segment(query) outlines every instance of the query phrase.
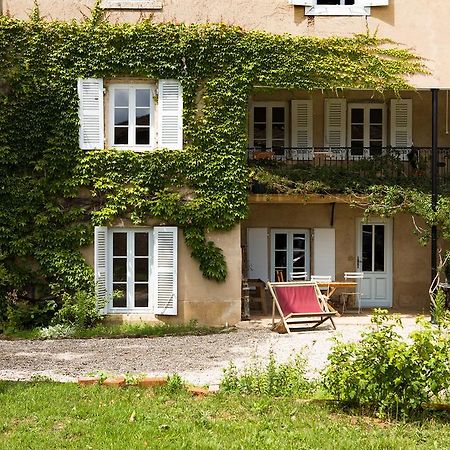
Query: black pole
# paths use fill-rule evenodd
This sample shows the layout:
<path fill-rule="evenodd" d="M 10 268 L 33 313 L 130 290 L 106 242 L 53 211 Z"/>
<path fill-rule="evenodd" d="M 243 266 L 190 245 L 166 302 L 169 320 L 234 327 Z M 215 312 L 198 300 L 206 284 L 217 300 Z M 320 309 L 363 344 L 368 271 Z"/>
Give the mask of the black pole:
<path fill-rule="evenodd" d="M 437 146 L 438 122 L 438 89 L 436 88 L 431 89 L 432 97 L 432 163 L 431 167 L 432 185 L 432 211 L 435 212 L 437 208 L 438 196 L 438 150 Z M 437 274 L 437 228 L 435 224 L 433 224 L 431 230 L 431 281 L 433 282 Z"/>

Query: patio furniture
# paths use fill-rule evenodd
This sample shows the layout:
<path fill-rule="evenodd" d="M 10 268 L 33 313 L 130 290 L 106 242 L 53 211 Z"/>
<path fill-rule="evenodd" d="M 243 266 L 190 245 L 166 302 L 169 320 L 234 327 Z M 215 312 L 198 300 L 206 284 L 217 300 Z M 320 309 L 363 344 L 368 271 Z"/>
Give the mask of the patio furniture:
<path fill-rule="evenodd" d="M 305 281 L 303 282 L 268 282 L 267 285 L 272 295 L 273 300 L 272 317 L 272 321 L 273 329 L 280 331 L 280 328 L 284 328 L 289 335 L 293 331 L 302 331 L 316 328 L 329 319 L 334 329 L 336 329 L 333 318 L 337 313 L 330 310 L 325 297 L 321 293 L 316 282 Z M 275 327 L 275 306 L 277 309 L 281 318 L 280 322 Z"/>
<path fill-rule="evenodd" d="M 357 291 L 359 287 L 357 282 L 365 277 L 363 272 L 344 272 L 344 278 L 347 282 L 353 280 L 356 286 L 355 291 L 351 292 L 345 292 L 341 293 L 342 305 L 342 312 L 343 314 L 348 304 L 348 299 L 354 295 L 356 303 L 357 308 L 357 312 L 360 313 L 361 311 L 361 300 L 362 292 Z"/>
<path fill-rule="evenodd" d="M 304 271 L 300 272 L 292 272 L 290 273 L 290 277 L 292 281 L 299 280 L 307 280 L 308 276 L 308 272 Z"/>
<path fill-rule="evenodd" d="M 320 291 L 321 291 L 323 295 L 326 295 L 329 299 L 330 285 L 325 283 L 331 283 L 332 279 L 331 275 L 311 275 L 311 281 L 315 281 L 318 283 Z"/>
<path fill-rule="evenodd" d="M 266 299 L 265 286 L 265 282 L 260 279 L 248 279 L 247 282 L 248 282 L 250 301 L 251 303 L 255 303 L 259 305 L 261 312 L 265 315 L 267 314 Z"/>

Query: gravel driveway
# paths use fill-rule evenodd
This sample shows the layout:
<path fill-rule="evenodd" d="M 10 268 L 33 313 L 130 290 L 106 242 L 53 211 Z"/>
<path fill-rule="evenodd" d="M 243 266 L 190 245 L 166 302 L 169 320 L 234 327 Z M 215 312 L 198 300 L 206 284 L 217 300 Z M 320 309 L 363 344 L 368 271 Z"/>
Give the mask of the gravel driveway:
<path fill-rule="evenodd" d="M 43 375 L 59 381 L 74 381 L 78 377 L 93 371 L 100 370 L 118 374 L 128 372 L 161 375 L 177 372 L 185 379 L 194 384 L 218 384 L 224 368 L 232 361 L 240 368 L 257 358 L 265 359 L 270 351 L 273 351 L 278 361 L 285 361 L 293 354 L 302 350 L 308 361 L 310 375 L 314 376 L 325 365 L 327 356 L 333 343 L 330 339 L 334 336 L 340 336 L 347 341 L 353 341 L 359 339 L 361 331 L 369 328 L 370 316 L 366 315 L 340 317 L 336 319 L 337 332 L 323 326 L 321 330 L 287 335 L 281 335 L 270 331 L 269 320 L 239 323 L 237 331 L 204 336 L 182 336 L 147 338 L 101 339 L 19 340 L 9 341 L 0 339 L 0 379 L 21 380 L 28 380 L 34 375 Z M 404 314 L 402 334 L 408 334 L 415 326 L 415 316 Z"/>

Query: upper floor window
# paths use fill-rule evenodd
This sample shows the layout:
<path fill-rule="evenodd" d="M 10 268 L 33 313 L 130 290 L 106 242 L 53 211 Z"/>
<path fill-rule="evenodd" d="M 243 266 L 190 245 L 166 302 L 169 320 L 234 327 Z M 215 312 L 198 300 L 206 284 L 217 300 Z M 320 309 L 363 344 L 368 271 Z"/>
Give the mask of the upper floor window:
<path fill-rule="evenodd" d="M 140 10 L 146 10 L 162 9 L 163 5 L 162 0 L 102 0 L 100 4 L 101 8 L 106 9 L 111 9 Z"/>
<path fill-rule="evenodd" d="M 109 139 L 112 147 L 145 149 L 154 147 L 153 140 L 154 134 L 153 93 L 153 89 L 151 85 L 141 84 L 120 84 L 120 85 L 110 85 L 110 124 L 109 128 L 110 134 Z"/>
<path fill-rule="evenodd" d="M 389 0 L 289 0 L 290 3 L 294 5 L 305 6 L 305 15 L 343 16 L 359 16 L 370 15 L 371 10 L 370 6 L 385 6 L 389 4 Z"/>

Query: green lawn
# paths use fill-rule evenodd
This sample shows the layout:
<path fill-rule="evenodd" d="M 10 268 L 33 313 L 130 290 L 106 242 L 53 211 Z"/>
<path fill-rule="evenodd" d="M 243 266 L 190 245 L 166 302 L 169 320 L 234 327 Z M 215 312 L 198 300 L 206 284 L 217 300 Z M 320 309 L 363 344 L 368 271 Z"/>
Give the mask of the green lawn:
<path fill-rule="evenodd" d="M 419 423 L 386 423 L 368 417 L 348 415 L 333 409 L 332 405 L 321 403 L 308 403 L 301 400 L 219 394 L 204 398 L 194 398 L 185 393 L 174 394 L 131 387 L 118 390 L 99 386 L 83 387 L 73 384 L 62 384 L 47 382 L 24 383 L 0 382 L 0 449 L 136 449 L 147 448 L 170 449 L 379 449 L 450 448 L 450 417 L 443 415 L 430 418 Z"/>

